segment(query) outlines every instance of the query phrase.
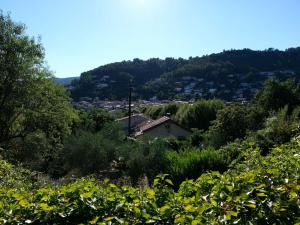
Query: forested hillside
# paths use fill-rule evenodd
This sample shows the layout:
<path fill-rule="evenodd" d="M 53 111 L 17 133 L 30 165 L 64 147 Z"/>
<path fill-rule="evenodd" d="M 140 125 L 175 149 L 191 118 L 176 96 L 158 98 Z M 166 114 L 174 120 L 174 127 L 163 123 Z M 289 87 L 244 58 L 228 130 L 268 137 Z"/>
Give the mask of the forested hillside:
<path fill-rule="evenodd" d="M 138 59 L 105 65 L 87 72 L 82 73 L 80 79 L 73 82 L 70 87 L 72 93 L 72 97 L 77 100 L 81 97 L 97 97 L 101 99 L 127 99 L 130 80 L 134 88 L 134 97 L 144 99 L 154 98 L 161 99 L 175 99 L 208 98 L 215 97 L 231 101 L 236 100 L 251 99 L 267 79 L 281 79 L 294 78 L 299 79 L 300 71 L 300 48 L 292 48 L 284 51 L 270 49 L 263 51 L 254 51 L 249 49 L 225 51 L 221 53 L 186 59 L 182 59 L 166 58 L 165 60 L 157 59 L 150 59 L 145 61 Z"/>

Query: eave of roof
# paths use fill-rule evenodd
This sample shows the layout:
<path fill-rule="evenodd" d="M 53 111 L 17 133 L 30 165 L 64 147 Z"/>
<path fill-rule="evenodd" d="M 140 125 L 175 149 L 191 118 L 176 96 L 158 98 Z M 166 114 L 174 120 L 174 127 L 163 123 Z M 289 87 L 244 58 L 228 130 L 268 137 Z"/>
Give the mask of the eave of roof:
<path fill-rule="evenodd" d="M 162 117 L 147 124 L 144 124 L 146 125 L 140 127 L 140 132 L 143 132 L 154 128 L 168 121 L 172 121 L 169 117 L 163 116 L 165 117 Z"/>
<path fill-rule="evenodd" d="M 149 119 L 148 118 L 146 115 L 142 114 L 135 114 L 131 116 L 131 118 L 136 117 L 140 117 L 145 119 Z M 128 120 L 129 117 L 128 116 L 121 118 L 115 120 L 119 122 L 121 121 Z"/>

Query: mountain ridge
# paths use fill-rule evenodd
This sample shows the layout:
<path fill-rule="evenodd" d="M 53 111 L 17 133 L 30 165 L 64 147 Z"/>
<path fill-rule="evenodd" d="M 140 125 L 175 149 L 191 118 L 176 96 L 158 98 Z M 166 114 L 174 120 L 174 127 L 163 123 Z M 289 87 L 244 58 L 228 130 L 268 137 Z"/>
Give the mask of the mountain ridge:
<path fill-rule="evenodd" d="M 134 87 L 133 98 L 140 99 L 180 99 L 184 100 L 194 98 L 207 98 L 216 97 L 227 100 L 243 99 L 247 99 L 251 98 L 267 79 L 283 79 L 294 78 L 298 80 L 300 76 L 300 47 L 296 48 L 290 48 L 283 51 L 271 48 L 263 51 L 257 51 L 249 49 L 235 50 L 229 50 L 200 57 L 191 57 L 187 59 L 179 58 L 164 58 L 166 59 L 152 58 L 147 60 L 135 59 L 131 61 L 125 61 L 107 64 L 82 73 L 79 79 L 72 81 L 68 88 L 70 89 L 72 98 L 76 101 L 83 97 L 97 98 L 101 99 L 118 100 L 127 98 L 130 83 Z"/>
<path fill-rule="evenodd" d="M 64 85 L 70 85 L 73 80 L 81 78 L 79 77 L 66 77 L 64 78 L 54 77 L 54 81 L 59 84 Z"/>

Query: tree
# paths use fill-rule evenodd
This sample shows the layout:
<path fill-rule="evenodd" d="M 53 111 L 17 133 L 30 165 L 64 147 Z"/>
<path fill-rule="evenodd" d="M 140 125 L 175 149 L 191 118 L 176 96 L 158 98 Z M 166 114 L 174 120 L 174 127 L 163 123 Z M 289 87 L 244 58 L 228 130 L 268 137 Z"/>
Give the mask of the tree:
<path fill-rule="evenodd" d="M 208 143 L 214 147 L 218 148 L 224 145 L 237 139 L 243 139 L 246 135 L 248 131 L 258 130 L 262 128 L 266 116 L 265 112 L 254 106 L 250 105 L 243 105 L 238 104 L 234 105 L 230 105 L 222 109 L 223 110 L 218 111 L 217 115 L 216 120 L 212 122 L 212 126 L 209 129 L 206 135 Z"/>
<path fill-rule="evenodd" d="M 291 110 L 300 103 L 299 92 L 299 88 L 295 81 L 290 79 L 283 82 L 281 82 L 277 80 L 268 80 L 262 90 L 258 92 L 255 98 L 255 103 L 261 107 L 266 111 L 268 111 L 272 110 L 276 111 L 282 108 L 286 105 L 290 106 L 290 110 Z"/>
<path fill-rule="evenodd" d="M 65 139 L 64 144 L 63 158 L 64 170 L 68 172 L 76 173 L 76 175 L 86 175 L 94 173 L 99 173 L 100 170 L 110 170 L 110 165 L 113 161 L 118 159 L 116 152 L 119 148 L 123 148 L 125 142 L 124 140 L 126 135 L 121 129 L 117 123 L 111 122 L 113 123 L 108 123 L 98 132 L 92 132 L 88 130 L 81 130 L 75 134 L 71 135 Z"/>
<path fill-rule="evenodd" d="M 23 140 L 28 136 L 36 132 L 42 132 L 45 136 L 48 143 L 52 147 L 61 145 L 63 136 L 71 132 L 70 127 L 73 120 L 76 119 L 76 115 L 71 106 L 68 97 L 64 88 L 55 84 L 51 72 L 45 67 L 44 58 L 44 50 L 39 40 L 29 37 L 25 33 L 25 25 L 13 22 L 9 15 L 4 15 L 0 12 L 0 145 L 17 145 L 13 144 L 18 138 L 18 143 Z"/>
<path fill-rule="evenodd" d="M 220 100 L 216 99 L 211 99 L 213 100 L 202 100 L 192 104 L 193 105 L 182 105 L 177 112 L 175 118 L 175 120 L 187 127 L 192 128 L 197 128 L 201 130 L 207 130 L 210 125 L 211 121 L 215 120 L 216 118 L 217 113 L 220 109 L 224 108 L 224 102 Z"/>
<path fill-rule="evenodd" d="M 93 109 L 89 111 L 81 110 L 80 109 L 78 113 L 79 117 L 79 120 L 73 126 L 74 130 L 84 130 L 93 132 L 97 132 L 101 130 L 105 125 L 106 124 L 111 122 L 115 120 L 114 119 L 112 115 L 106 110 L 100 109 Z"/>

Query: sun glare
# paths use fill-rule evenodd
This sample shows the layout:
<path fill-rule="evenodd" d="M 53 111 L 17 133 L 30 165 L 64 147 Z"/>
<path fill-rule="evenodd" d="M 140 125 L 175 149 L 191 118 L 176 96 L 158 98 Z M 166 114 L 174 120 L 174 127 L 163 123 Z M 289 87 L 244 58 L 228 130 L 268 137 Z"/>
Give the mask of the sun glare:
<path fill-rule="evenodd" d="M 164 6 L 166 2 L 166 0 L 119 0 L 120 6 L 124 11 L 125 9 L 128 13 L 133 14 L 130 16 L 139 16 L 140 20 L 141 18 L 145 18 L 149 16 L 154 16 L 154 13 L 157 13 L 159 10 L 160 9 L 164 8 Z"/>
<path fill-rule="evenodd" d="M 133 5 L 137 6 L 138 7 L 143 7 L 151 1 L 149 0 L 129 0 L 129 2 Z"/>

